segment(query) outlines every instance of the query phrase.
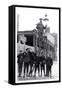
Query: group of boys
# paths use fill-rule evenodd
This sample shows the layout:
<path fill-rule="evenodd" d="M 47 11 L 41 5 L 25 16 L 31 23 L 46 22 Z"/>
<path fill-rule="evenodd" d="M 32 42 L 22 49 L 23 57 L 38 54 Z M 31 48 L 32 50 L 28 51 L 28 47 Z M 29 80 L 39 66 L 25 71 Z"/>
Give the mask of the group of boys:
<path fill-rule="evenodd" d="M 38 77 L 41 69 L 41 75 L 40 76 L 42 76 L 42 70 L 44 74 L 44 76 L 47 76 L 48 77 L 50 76 L 51 77 L 51 69 L 52 69 L 52 65 L 53 65 L 53 60 L 50 54 L 48 54 L 46 58 L 45 55 L 43 54 L 40 57 L 36 55 L 36 53 L 32 52 L 29 49 L 26 49 L 26 52 L 22 53 L 21 51 L 20 53 L 18 54 L 17 58 L 18 58 L 17 63 L 18 63 L 18 76 L 21 77 L 25 78 L 25 77 L 32 77 L 33 76 L 36 77 L 36 73 L 38 69 Z M 23 69 L 23 76 L 22 76 L 22 69 Z M 34 75 L 32 74 L 34 72 Z M 23 68 L 24 68 L 24 69 Z M 29 68 L 30 68 L 30 69 Z"/>

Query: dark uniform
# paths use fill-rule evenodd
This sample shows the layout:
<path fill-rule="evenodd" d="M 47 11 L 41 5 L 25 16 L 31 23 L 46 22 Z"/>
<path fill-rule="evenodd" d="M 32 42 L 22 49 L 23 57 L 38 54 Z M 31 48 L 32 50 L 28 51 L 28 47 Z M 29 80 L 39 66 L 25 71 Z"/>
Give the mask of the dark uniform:
<path fill-rule="evenodd" d="M 50 77 L 51 75 L 51 68 L 53 64 L 53 61 L 51 57 L 47 57 L 46 62 L 46 76 L 49 76 L 49 71 L 50 73 Z"/>
<path fill-rule="evenodd" d="M 39 73 L 39 68 L 40 60 L 38 56 L 36 56 L 35 63 L 35 75 L 33 76 L 36 76 L 36 72 L 38 68 L 38 75 Z"/>
<path fill-rule="evenodd" d="M 21 53 L 17 56 L 18 58 L 18 62 L 17 60 L 18 66 L 18 72 L 20 78 L 22 71 L 23 59 L 23 55 Z"/>
<path fill-rule="evenodd" d="M 29 64 L 30 60 L 29 53 L 25 53 L 24 56 L 23 60 L 24 62 L 24 75 L 25 77 L 25 72 L 27 76 L 28 76 Z M 27 73 L 26 73 L 26 69 L 27 69 Z"/>
<path fill-rule="evenodd" d="M 34 57 L 34 53 L 32 52 L 28 52 L 30 57 L 30 63 L 29 61 L 30 66 L 30 69 L 29 76 L 32 76 L 33 69 Z"/>
<path fill-rule="evenodd" d="M 41 77 L 42 75 L 42 69 L 44 72 L 44 77 L 45 75 L 45 56 L 42 55 L 40 58 L 40 62 L 41 70 Z"/>

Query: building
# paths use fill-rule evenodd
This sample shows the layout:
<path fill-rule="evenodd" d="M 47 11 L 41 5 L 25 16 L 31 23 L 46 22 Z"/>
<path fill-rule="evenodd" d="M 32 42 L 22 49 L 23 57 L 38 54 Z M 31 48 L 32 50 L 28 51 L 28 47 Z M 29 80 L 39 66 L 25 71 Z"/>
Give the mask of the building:
<path fill-rule="evenodd" d="M 33 51 L 38 55 L 40 55 L 38 53 L 39 49 L 38 44 L 38 36 L 37 32 L 38 34 L 37 30 L 34 30 L 30 31 L 18 31 L 17 34 L 17 43 L 19 39 L 19 36 L 23 36 L 23 34 L 26 38 L 25 47 L 25 49 L 29 48 Z M 55 53 L 56 55 L 55 51 L 56 53 L 55 48 L 56 50 L 55 46 L 56 42 L 55 44 L 55 39 L 52 34 L 51 35 L 48 31 L 48 33 L 45 33 L 44 37 L 43 35 L 43 42 L 44 42 L 42 50 L 44 51 L 45 55 L 48 53 L 50 53 L 55 60 Z M 23 47 L 23 42 L 22 45 Z"/>
<path fill-rule="evenodd" d="M 47 27 L 47 24 L 45 27 L 42 22 L 42 20 L 44 19 L 40 18 L 40 22 L 36 24 L 36 26 L 37 24 L 36 29 L 29 31 L 17 31 L 17 44 L 20 39 L 20 44 L 19 42 L 20 45 L 18 46 L 22 47 L 23 51 L 24 51 L 28 48 L 29 48 L 33 51 L 39 56 L 40 56 L 42 51 L 43 51 L 44 55 L 47 56 L 47 54 L 51 54 L 51 55 L 55 61 L 57 49 L 57 39 L 56 34 L 51 34 L 50 31 L 50 27 Z M 45 20 L 48 21 L 47 17 Z M 21 35 L 21 39 L 20 37 Z"/>

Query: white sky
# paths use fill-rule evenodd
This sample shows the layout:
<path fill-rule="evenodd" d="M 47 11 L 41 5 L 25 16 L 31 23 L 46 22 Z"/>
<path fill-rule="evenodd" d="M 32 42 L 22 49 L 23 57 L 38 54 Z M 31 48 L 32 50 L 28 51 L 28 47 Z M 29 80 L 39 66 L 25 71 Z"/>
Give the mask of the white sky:
<path fill-rule="evenodd" d="M 53 32 L 58 33 L 59 29 L 59 10 L 53 9 L 44 9 L 30 8 L 24 8 L 20 7 L 22 8 L 18 7 L 16 9 L 16 20 L 17 18 L 18 13 L 19 15 L 19 31 L 32 30 L 36 28 L 36 24 L 39 22 L 39 18 L 44 18 L 46 13 L 48 16 L 46 17 L 50 20 L 47 22 L 49 24 L 47 24 L 50 28 L 50 32 L 53 33 Z M 45 25 L 45 22 L 43 22 L 44 23 Z M 17 27 L 16 26 L 16 28 L 17 28 Z"/>

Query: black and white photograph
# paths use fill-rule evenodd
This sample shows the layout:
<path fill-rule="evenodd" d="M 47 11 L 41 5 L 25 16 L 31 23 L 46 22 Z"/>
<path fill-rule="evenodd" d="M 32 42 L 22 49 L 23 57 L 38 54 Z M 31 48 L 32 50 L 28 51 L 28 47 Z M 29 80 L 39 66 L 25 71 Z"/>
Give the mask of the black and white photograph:
<path fill-rule="evenodd" d="M 16 10 L 16 21 L 15 19 L 16 25 L 15 27 L 16 31 L 16 53 L 15 70 L 15 75 L 16 83 L 22 83 L 33 82 L 37 82 L 54 81 L 58 81 L 59 79 L 59 9 L 54 9 L 38 8 L 33 8 L 29 7 L 31 8 L 23 7 L 16 7 L 15 12 Z"/>
<path fill-rule="evenodd" d="M 42 83 L 59 82 L 60 82 L 60 70 L 61 72 L 60 68 L 61 64 L 60 59 L 60 8 L 48 7 L 30 6 L 16 5 L 14 5 L 9 7 L 9 83 L 14 84 L 29 84 Z"/>

